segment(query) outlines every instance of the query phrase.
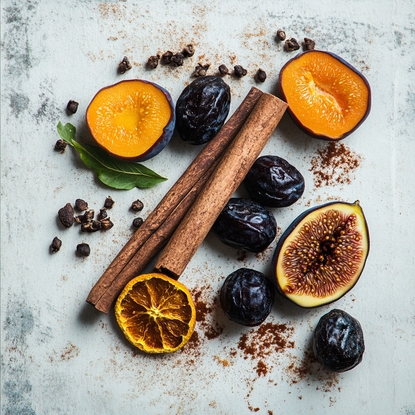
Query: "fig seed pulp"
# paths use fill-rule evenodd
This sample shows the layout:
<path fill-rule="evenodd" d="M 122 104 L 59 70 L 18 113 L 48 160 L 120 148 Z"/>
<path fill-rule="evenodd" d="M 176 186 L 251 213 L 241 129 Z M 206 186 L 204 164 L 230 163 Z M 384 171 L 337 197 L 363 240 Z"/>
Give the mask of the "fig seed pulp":
<path fill-rule="evenodd" d="M 357 202 L 353 204 L 342 202 L 335 202 L 311 209 L 307 211 L 294 221 L 279 240 L 273 260 L 273 266 L 277 287 L 282 294 L 302 307 L 314 307 L 329 303 L 338 299 L 348 292 L 356 283 L 364 267 L 369 250 L 369 241 L 367 225 L 362 210 Z"/>

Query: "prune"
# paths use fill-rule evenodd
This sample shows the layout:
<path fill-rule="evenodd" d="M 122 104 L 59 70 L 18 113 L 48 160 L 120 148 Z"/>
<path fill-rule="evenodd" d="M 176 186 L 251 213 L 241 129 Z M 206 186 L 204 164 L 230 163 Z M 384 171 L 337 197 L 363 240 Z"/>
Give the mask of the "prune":
<path fill-rule="evenodd" d="M 362 357 L 365 349 L 364 343 L 363 332 L 360 323 L 354 318 L 342 310 L 334 309 L 322 317 L 318 323 L 313 336 L 313 348 L 314 354 L 319 363 L 327 370 L 335 372 L 345 372 L 355 367 L 362 361 Z"/>
<path fill-rule="evenodd" d="M 182 140 L 194 145 L 198 145 L 206 143 L 212 139 L 218 132 L 224 123 L 230 108 L 231 94 L 229 86 L 218 76 L 206 76 L 195 80 L 185 88 L 178 99 L 176 106 L 176 124 L 177 130 Z"/>
<path fill-rule="evenodd" d="M 277 224 L 273 214 L 256 202 L 249 199 L 235 198 L 231 198 L 224 208 L 213 225 L 212 230 L 222 242 L 234 248 L 252 252 L 261 252 L 270 245 L 276 235 Z"/>
<path fill-rule="evenodd" d="M 296 202 L 302 195 L 304 191 L 305 185 L 304 179 L 301 173 L 293 166 L 285 160 L 277 156 L 267 155 L 257 159 L 249 171 L 244 181 L 245 186 L 252 199 L 265 206 L 272 207 L 284 207 L 289 206 Z"/>
<path fill-rule="evenodd" d="M 245 268 L 241 268 L 229 275 L 226 279 L 221 289 L 220 298 L 222 307 L 227 317 L 232 321 L 247 326 L 256 326 L 261 324 L 270 313 L 274 299 L 274 289 L 272 284 L 265 275 L 257 271 Z"/>

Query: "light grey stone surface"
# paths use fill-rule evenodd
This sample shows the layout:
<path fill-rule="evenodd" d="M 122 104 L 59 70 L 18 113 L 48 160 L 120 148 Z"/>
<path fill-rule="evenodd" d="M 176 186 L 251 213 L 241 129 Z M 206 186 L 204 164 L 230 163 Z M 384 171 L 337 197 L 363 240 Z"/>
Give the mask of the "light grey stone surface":
<path fill-rule="evenodd" d="M 2 328 L 1 405 L 3 414 L 249 414 L 257 409 L 260 414 L 415 414 L 414 375 L 415 307 L 414 260 L 414 188 L 415 26 L 413 1 L 294 1 L 287 3 L 271 1 L 124 1 L 101 3 L 97 1 L 3 0 L 1 6 L 1 96 L 1 320 Z M 372 111 L 365 123 L 342 143 L 359 163 L 355 169 L 338 169 L 338 181 L 320 185 L 313 167 L 328 144 L 305 136 L 286 114 L 262 154 L 277 154 L 294 164 L 304 175 L 307 189 L 298 203 L 286 209 L 273 209 L 281 232 L 306 208 L 331 200 L 360 201 L 368 220 L 372 247 L 364 273 L 354 290 L 333 305 L 305 311 L 276 296 L 276 303 L 267 322 L 276 326 L 277 351 L 262 340 L 253 343 L 260 351 L 254 356 L 240 348 L 246 336 L 248 343 L 259 336 L 259 328 L 252 330 L 227 321 L 216 298 L 225 276 L 243 265 L 271 275 L 270 261 L 275 243 L 261 255 L 243 254 L 220 244 L 213 235 L 209 235 L 180 279 L 208 308 L 196 326 L 199 341 L 170 356 L 148 356 L 137 352 L 122 336 L 113 314 L 100 314 L 85 302 L 88 292 L 132 233 L 130 204 L 139 197 L 146 204 L 142 216 L 147 216 L 200 150 L 182 143 L 176 134 L 164 151 L 144 164 L 170 179 L 152 189 L 116 191 L 101 184 L 70 147 L 63 155 L 53 151 L 58 120 L 76 125 L 79 140 L 89 140 L 84 114 L 91 99 L 99 89 L 123 79 L 140 78 L 155 81 L 170 91 L 175 101 L 189 81 L 196 63 L 210 63 L 212 74 L 220 64 L 245 66 L 249 74 L 242 79 L 226 78 L 232 90 L 232 112 L 253 85 L 275 94 L 279 70 L 292 55 L 274 40 L 278 27 L 286 30 L 288 36 L 314 38 L 318 49 L 334 52 L 363 72 L 372 86 Z M 319 318 L 332 308 L 344 309 L 360 321 L 365 332 L 366 350 L 362 364 L 352 371 L 332 376 L 310 360 L 310 337 Z M 76 227 L 64 230 L 57 221 L 58 209 L 80 197 L 98 212 L 108 194 L 117 202 L 110 215 L 116 226 L 108 232 L 85 235 Z M 153 71 L 145 68 L 148 56 L 168 50 L 177 51 L 192 41 L 197 53 L 178 69 L 162 66 Z M 85 241 L 92 245 L 90 258 L 75 256 L 76 244 Z M 134 63 L 131 71 L 119 76 L 115 69 L 125 55 Z M 54 235 L 64 241 L 60 252 L 52 256 L 48 250 Z M 266 83 L 258 85 L 252 78 L 259 66 L 269 74 Z M 77 114 L 69 116 L 64 109 L 71 98 L 80 103 Z M 236 195 L 247 196 L 243 186 Z"/>

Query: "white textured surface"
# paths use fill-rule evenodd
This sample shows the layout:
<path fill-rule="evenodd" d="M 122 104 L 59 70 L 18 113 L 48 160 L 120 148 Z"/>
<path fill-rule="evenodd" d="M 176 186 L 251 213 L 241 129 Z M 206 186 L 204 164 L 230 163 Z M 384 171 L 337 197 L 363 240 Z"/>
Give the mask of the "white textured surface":
<path fill-rule="evenodd" d="M 415 414 L 414 356 L 415 326 L 414 241 L 414 189 L 415 25 L 413 1 L 292 1 L 288 3 L 211 0 L 205 7 L 194 1 L 168 1 L 100 3 L 96 1 L 2 0 L 1 229 L 2 414 L 31 414 L 248 414 L 257 409 L 260 414 Z M 248 356 L 237 347 L 242 335 L 251 331 L 228 321 L 215 300 L 224 277 L 243 265 L 270 274 L 271 248 L 262 255 L 245 255 L 223 246 L 210 234 L 180 280 L 194 291 L 202 290 L 202 300 L 213 308 L 197 327 L 200 345 L 169 356 L 148 356 L 136 353 L 125 340 L 112 315 L 102 315 L 84 302 L 90 289 L 131 234 L 131 202 L 139 197 L 145 204 L 144 217 L 149 213 L 198 152 L 175 136 L 165 150 L 145 165 L 168 177 L 169 181 L 147 190 L 115 191 L 100 184 L 69 147 L 63 156 L 53 151 L 58 121 L 73 123 L 81 136 L 87 137 L 84 113 L 93 95 L 101 88 L 122 79 L 141 78 L 155 81 L 169 90 L 175 101 L 186 84 L 196 63 L 241 64 L 250 71 L 242 80 L 227 78 L 232 90 L 232 112 L 254 83 L 253 75 L 259 66 L 269 74 L 261 89 L 274 93 L 279 70 L 290 57 L 274 39 L 278 27 L 300 40 L 305 36 L 315 39 L 318 48 L 336 53 L 363 72 L 372 86 L 372 111 L 365 123 L 342 143 L 361 160 L 359 167 L 348 174 L 349 183 L 315 186 L 311 161 L 328 145 L 306 136 L 285 116 L 263 153 L 285 157 L 304 174 L 307 188 L 302 199 L 292 207 L 273 211 L 282 231 L 304 209 L 330 200 L 361 201 L 370 227 L 371 249 L 365 271 L 353 291 L 332 305 L 309 311 L 297 308 L 279 297 L 267 322 L 287 324 L 286 340 L 296 344 L 261 358 Z M 344 309 L 359 320 L 365 331 L 366 350 L 362 364 L 348 373 L 333 376 L 306 362 L 312 331 L 319 318 L 332 308 Z M 79 228 L 61 229 L 55 216 L 59 208 L 81 197 L 98 211 L 109 194 L 117 201 L 111 216 L 117 226 L 104 234 L 80 235 Z M 189 42 L 194 42 L 197 54 L 180 68 L 159 67 L 153 72 L 143 66 L 150 55 L 167 50 L 177 51 Z M 116 73 L 117 64 L 125 54 L 135 63 L 132 70 L 121 76 Z M 75 245 L 84 240 L 91 244 L 92 255 L 84 259 L 75 256 Z M 51 256 L 48 248 L 54 235 L 64 241 L 60 253 Z M 69 98 L 80 102 L 78 113 L 69 117 L 64 110 Z M 221 335 L 209 341 L 205 332 L 209 325 L 224 329 Z M 258 374 L 259 362 L 265 363 L 266 373 Z"/>

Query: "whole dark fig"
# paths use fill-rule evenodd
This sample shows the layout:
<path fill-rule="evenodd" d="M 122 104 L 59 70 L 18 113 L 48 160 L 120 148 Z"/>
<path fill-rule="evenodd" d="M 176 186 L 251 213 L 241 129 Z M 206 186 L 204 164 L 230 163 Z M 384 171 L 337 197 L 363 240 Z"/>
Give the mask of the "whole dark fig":
<path fill-rule="evenodd" d="M 235 198 L 231 198 L 220 214 L 212 227 L 213 231 L 222 242 L 236 249 L 254 252 L 261 252 L 270 245 L 276 235 L 277 226 L 276 221 L 272 213 L 267 210 L 258 203 L 249 199 Z"/>
<path fill-rule="evenodd" d="M 330 371 L 337 372 L 345 372 L 357 366 L 361 362 L 365 348 L 362 328 L 359 322 L 347 313 L 341 310 L 334 309 L 322 317 L 316 327 L 313 338 L 313 349 L 315 357 L 324 368 Z"/>
<path fill-rule="evenodd" d="M 191 144 L 198 145 L 206 143 L 212 139 L 218 132 L 224 123 L 229 112 L 231 99 L 231 94 L 229 86 L 219 77 L 215 76 L 206 76 L 195 80 L 184 89 L 179 98 L 176 105 L 176 128 L 182 140 Z"/>
<path fill-rule="evenodd" d="M 232 321 L 247 326 L 256 326 L 261 324 L 270 313 L 274 299 L 274 288 L 272 284 L 264 274 L 254 270 L 245 268 L 241 268 L 229 275 L 226 279 L 221 289 L 220 298 L 222 307 L 227 317 Z"/>
<path fill-rule="evenodd" d="M 304 191 L 305 185 L 304 179 L 301 173 L 293 166 L 285 160 L 277 156 L 267 155 L 257 159 L 249 171 L 244 181 L 245 186 L 251 197 L 262 205 L 270 207 L 284 207 L 289 206 L 296 202 L 302 195 Z"/>

